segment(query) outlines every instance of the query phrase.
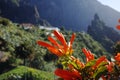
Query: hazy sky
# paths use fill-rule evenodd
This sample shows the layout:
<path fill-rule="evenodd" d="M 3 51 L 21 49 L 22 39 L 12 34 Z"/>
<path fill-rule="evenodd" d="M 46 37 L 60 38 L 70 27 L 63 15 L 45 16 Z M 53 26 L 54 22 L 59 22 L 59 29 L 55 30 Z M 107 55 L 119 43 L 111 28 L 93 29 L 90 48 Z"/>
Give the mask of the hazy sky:
<path fill-rule="evenodd" d="M 107 5 L 115 9 L 120 12 L 120 0 L 97 0 L 100 1 L 102 4 Z"/>

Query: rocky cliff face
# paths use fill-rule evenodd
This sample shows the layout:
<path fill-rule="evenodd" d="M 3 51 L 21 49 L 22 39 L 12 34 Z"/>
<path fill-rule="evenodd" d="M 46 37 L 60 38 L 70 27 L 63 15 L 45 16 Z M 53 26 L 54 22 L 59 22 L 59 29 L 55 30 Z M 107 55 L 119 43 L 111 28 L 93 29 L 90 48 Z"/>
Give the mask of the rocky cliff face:
<path fill-rule="evenodd" d="M 118 41 L 120 40 L 120 36 L 119 38 L 120 35 L 117 31 L 112 28 L 111 28 L 107 26 L 106 25 L 99 17 L 97 14 L 94 16 L 94 18 L 91 23 L 92 24 L 88 26 L 88 31 L 87 29 L 88 34 L 90 34 L 93 38 L 94 39 L 98 41 L 100 43 L 101 43 L 104 48 L 109 52 L 113 51 L 112 48 L 113 50 L 113 45 Z"/>
<path fill-rule="evenodd" d="M 23 22 L 27 22 L 34 23 L 35 19 L 35 15 L 34 17 L 35 12 L 34 7 L 27 5 L 23 4 L 23 5 L 20 4 L 19 6 L 11 2 L 9 1 L 11 0 L 0 0 L 0 12 L 1 10 L 0 16 L 5 17 L 12 20 L 12 21 L 22 23 Z"/>

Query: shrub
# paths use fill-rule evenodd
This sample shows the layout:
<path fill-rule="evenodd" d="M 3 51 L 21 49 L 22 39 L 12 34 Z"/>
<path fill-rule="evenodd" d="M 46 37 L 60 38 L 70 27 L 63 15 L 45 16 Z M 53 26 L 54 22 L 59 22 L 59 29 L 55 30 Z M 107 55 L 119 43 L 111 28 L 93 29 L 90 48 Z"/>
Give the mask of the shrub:
<path fill-rule="evenodd" d="M 19 66 L 17 67 L 12 70 L 1 75 L 0 74 L 0 79 L 3 80 L 25 80 L 23 79 L 28 80 L 53 80 L 54 77 L 52 73 L 48 72 L 41 71 L 36 69 L 30 68 L 23 66 Z M 46 76 L 47 74 L 47 78 Z"/>

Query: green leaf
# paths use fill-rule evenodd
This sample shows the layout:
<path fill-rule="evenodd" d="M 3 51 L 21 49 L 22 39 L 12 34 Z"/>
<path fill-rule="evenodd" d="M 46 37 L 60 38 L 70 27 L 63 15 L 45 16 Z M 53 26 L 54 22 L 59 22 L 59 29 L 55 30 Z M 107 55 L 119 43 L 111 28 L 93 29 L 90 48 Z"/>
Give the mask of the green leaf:
<path fill-rule="evenodd" d="M 99 67 L 104 66 L 108 64 L 108 62 L 102 62 L 97 66 Z"/>
<path fill-rule="evenodd" d="M 86 63 L 88 64 L 85 65 L 86 67 L 93 66 L 96 62 L 95 58 L 94 60 L 92 60 Z"/>
<path fill-rule="evenodd" d="M 74 68 L 78 69 L 79 68 L 77 64 L 75 62 L 71 62 L 71 63 L 74 67 Z"/>
<path fill-rule="evenodd" d="M 104 66 L 99 67 L 95 72 L 94 71 L 93 78 L 95 78 L 95 80 L 98 80 L 102 75 L 106 74 L 107 70 L 108 69 Z"/>

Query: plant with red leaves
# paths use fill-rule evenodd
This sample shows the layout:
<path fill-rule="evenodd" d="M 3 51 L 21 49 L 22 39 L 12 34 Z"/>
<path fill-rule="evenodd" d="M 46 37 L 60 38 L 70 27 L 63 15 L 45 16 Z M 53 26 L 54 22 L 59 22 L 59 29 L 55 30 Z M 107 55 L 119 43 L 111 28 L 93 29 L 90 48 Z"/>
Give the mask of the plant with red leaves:
<path fill-rule="evenodd" d="M 120 29 L 120 18 L 118 21 L 119 23 L 116 27 L 119 31 Z"/>
<path fill-rule="evenodd" d="M 92 51 L 85 49 L 87 48 L 83 48 L 82 51 L 86 57 L 86 62 L 82 62 L 78 59 L 73 56 L 72 54 L 73 52 L 72 45 L 75 38 L 75 34 L 72 34 L 72 36 L 68 44 L 67 43 L 62 33 L 59 32 L 55 30 L 56 31 L 53 31 L 54 36 L 55 34 L 56 39 L 50 36 L 48 37 L 48 41 L 49 40 L 51 44 L 38 40 L 37 43 L 41 46 L 46 47 L 49 51 L 58 56 L 58 63 L 62 65 L 64 67 L 61 69 L 56 69 L 54 73 L 61 78 L 58 79 L 67 80 L 97 80 L 101 78 L 103 80 L 111 80 L 115 79 L 113 80 L 119 79 L 120 73 L 120 53 L 119 53 L 114 57 L 115 61 L 111 62 L 105 57 L 107 56 L 102 56 L 97 59 L 95 59 L 94 54 L 90 52 Z M 116 28 L 119 29 L 119 26 Z M 120 20 L 119 21 L 120 23 Z"/>
<path fill-rule="evenodd" d="M 73 34 L 71 38 L 69 43 L 67 45 L 67 43 L 63 35 L 62 34 L 62 33 L 57 32 L 59 31 L 54 30 L 53 32 L 55 36 L 59 41 L 61 44 L 58 43 L 57 40 L 56 40 L 50 36 L 49 35 L 48 40 L 52 43 L 50 44 L 49 44 L 45 42 L 38 40 L 37 43 L 41 46 L 45 47 L 54 54 L 58 56 L 58 57 L 62 56 L 71 55 L 73 51 L 72 46 L 72 44 L 75 38 L 75 34 Z"/>

